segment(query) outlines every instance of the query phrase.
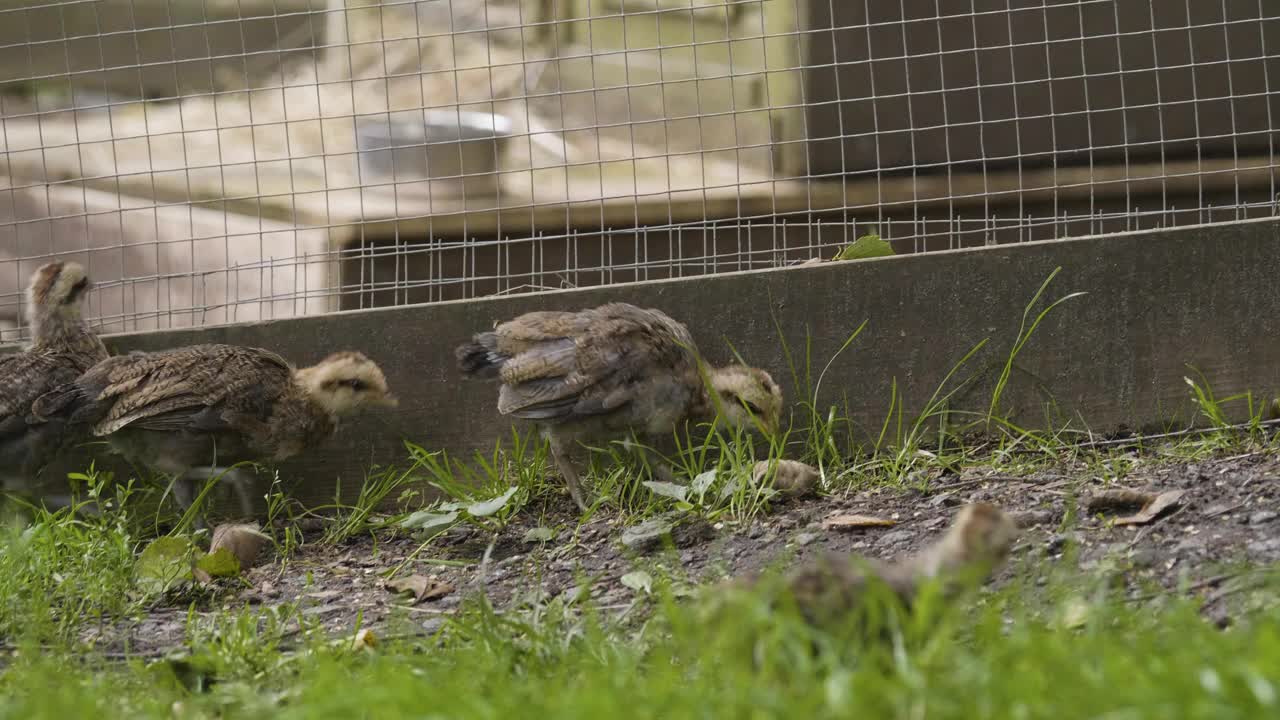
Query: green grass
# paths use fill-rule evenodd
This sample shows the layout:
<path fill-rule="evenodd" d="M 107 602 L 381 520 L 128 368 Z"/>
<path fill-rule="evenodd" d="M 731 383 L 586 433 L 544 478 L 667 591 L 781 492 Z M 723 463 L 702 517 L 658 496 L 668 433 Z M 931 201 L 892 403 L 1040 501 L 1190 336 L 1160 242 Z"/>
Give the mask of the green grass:
<path fill-rule="evenodd" d="M 1047 599 L 1061 594 L 1018 584 L 982 598 L 972 610 L 936 610 L 929 618 L 887 616 L 885 637 L 813 631 L 784 611 L 767 614 L 744 601 L 727 624 L 705 623 L 694 599 L 659 597 L 647 619 L 634 616 L 619 625 L 587 608 L 542 606 L 499 614 L 477 601 L 430 639 L 383 639 L 371 650 L 338 643 L 311 642 L 290 650 L 281 645 L 278 621 L 242 612 L 192 639 L 191 652 L 178 662 L 164 659 L 114 661 L 55 650 L 19 651 L 9 658 L 0 681 L 5 716 L 29 718 L 104 717 L 410 717 L 703 718 L 710 717 L 1099 718 L 1255 718 L 1276 716 L 1280 678 L 1280 618 L 1265 612 L 1224 633 L 1201 619 L 1190 601 L 1164 601 L 1144 606 L 1096 600 L 1085 621 L 1066 628 L 1056 621 L 1063 600 Z"/>

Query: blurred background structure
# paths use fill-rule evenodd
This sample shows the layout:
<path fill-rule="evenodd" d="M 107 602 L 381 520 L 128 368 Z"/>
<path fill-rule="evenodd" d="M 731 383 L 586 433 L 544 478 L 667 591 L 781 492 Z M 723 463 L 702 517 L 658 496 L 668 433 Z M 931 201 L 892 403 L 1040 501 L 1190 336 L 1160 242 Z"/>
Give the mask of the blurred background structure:
<path fill-rule="evenodd" d="M 877 232 L 900 254 L 1276 215 L 1277 206 L 1276 128 L 1280 113 L 1280 6 L 1262 0 L 1142 3 L 1107 0 L 59 0 L 0 0 L 0 181 L 0 341 L 21 338 L 22 287 L 31 269 L 53 257 L 83 261 L 99 284 L 90 309 L 103 332 L 171 328 L 779 266 L 827 256 L 864 233 Z"/>

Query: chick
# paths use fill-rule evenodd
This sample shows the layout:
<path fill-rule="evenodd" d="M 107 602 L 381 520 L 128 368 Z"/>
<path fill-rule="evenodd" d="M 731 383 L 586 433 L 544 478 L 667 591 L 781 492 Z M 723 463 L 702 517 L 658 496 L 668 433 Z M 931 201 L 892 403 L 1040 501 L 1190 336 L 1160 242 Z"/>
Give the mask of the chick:
<path fill-rule="evenodd" d="M 185 509 L 194 502 L 196 481 L 220 474 L 231 482 L 246 515 L 253 510 L 246 490 L 248 478 L 230 466 L 243 461 L 281 461 L 316 446 L 335 433 L 339 419 L 367 407 L 395 407 L 398 403 L 378 366 L 360 353 L 339 351 L 312 367 L 296 370 L 277 354 L 262 349 L 213 344 L 113 357 L 96 365 L 70 385 L 40 397 L 33 410 L 37 420 L 58 419 L 76 426 L 86 426 L 92 435 L 107 438 L 113 450 L 131 460 L 175 477 L 175 497 Z"/>
<path fill-rule="evenodd" d="M 845 615 L 857 607 L 873 578 L 877 578 L 909 608 L 912 604 L 923 582 L 938 579 L 945 594 L 952 596 L 968 582 L 985 582 L 1006 560 L 1019 532 L 1016 523 L 1009 515 L 989 504 L 977 503 L 963 507 L 944 536 L 918 554 L 901 560 L 884 562 L 830 553 L 794 571 L 786 577 L 785 587 L 807 619 L 819 624 Z"/>
<path fill-rule="evenodd" d="M 95 364 L 110 355 L 101 341 L 88 327 L 82 315 L 84 298 L 91 285 L 83 267 L 71 262 L 53 262 L 40 267 L 31 277 L 27 291 L 26 317 L 32 336 L 30 345 L 23 353 L 0 355 L 0 479 L 6 489 L 28 491 L 47 462 L 74 439 L 62 422 L 29 423 L 33 402 L 41 395 L 63 384 L 71 382 Z"/>
<path fill-rule="evenodd" d="M 469 377 L 497 377 L 502 381 L 498 402 L 499 413 L 540 422 L 550 442 L 553 458 L 576 505 L 586 510 L 577 472 L 568 458 L 572 444 L 582 441 L 608 441 L 636 434 L 653 437 L 669 436 L 683 422 L 715 419 L 718 409 L 729 424 L 749 428 L 757 419 L 769 433 L 777 428 L 783 400 L 779 387 L 764 370 L 736 365 L 710 370 L 704 382 L 694 342 L 686 327 L 662 312 L 617 302 L 577 312 L 530 312 L 498 325 L 493 331 L 481 333 L 455 351 L 462 373 Z"/>

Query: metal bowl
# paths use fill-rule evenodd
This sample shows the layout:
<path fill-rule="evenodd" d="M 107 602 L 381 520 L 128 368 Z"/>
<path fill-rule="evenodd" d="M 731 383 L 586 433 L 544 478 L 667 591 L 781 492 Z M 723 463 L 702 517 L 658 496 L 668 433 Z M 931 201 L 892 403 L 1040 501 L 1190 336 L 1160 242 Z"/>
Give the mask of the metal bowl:
<path fill-rule="evenodd" d="M 453 192 L 469 195 L 497 193 L 499 159 L 512 130 L 512 123 L 506 116 L 489 113 L 447 110 L 411 110 L 357 117 L 356 134 L 361 183 L 420 181 L 431 181 L 433 191 Z"/>

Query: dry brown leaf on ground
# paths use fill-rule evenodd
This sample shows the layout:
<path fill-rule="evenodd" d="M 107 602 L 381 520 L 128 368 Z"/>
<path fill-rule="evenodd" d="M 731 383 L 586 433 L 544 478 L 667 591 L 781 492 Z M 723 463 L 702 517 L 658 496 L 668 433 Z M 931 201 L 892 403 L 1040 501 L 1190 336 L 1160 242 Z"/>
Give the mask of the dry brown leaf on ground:
<path fill-rule="evenodd" d="M 390 580 L 385 583 L 386 589 L 394 593 L 411 595 L 416 603 L 441 598 L 453 592 L 454 588 L 451 584 L 421 575 L 416 574 L 401 578 Z"/>
<path fill-rule="evenodd" d="M 782 496 L 790 498 L 806 497 L 815 491 L 819 480 L 819 473 L 817 469 L 802 462 L 790 460 L 778 460 L 774 471 L 773 486 Z M 770 470 L 770 461 L 759 461 L 753 469 L 753 481 L 756 486 L 762 485 Z"/>
<path fill-rule="evenodd" d="M 209 553 L 212 555 L 225 547 L 239 562 L 241 570 L 247 570 L 255 566 L 262 547 L 269 541 L 269 537 L 261 532 L 257 526 L 252 524 L 225 524 L 217 527 L 213 531 Z"/>
<path fill-rule="evenodd" d="M 1185 494 L 1185 490 L 1173 490 L 1160 493 L 1137 513 L 1128 517 L 1120 518 L 1115 521 L 1115 525 L 1128 525 L 1147 524 L 1157 519 L 1167 511 L 1177 506 Z"/>
<path fill-rule="evenodd" d="M 868 515 L 852 514 L 841 514 L 829 517 L 823 521 L 823 528 L 830 530 L 854 530 L 881 527 L 890 527 L 897 525 L 895 521 Z"/>

